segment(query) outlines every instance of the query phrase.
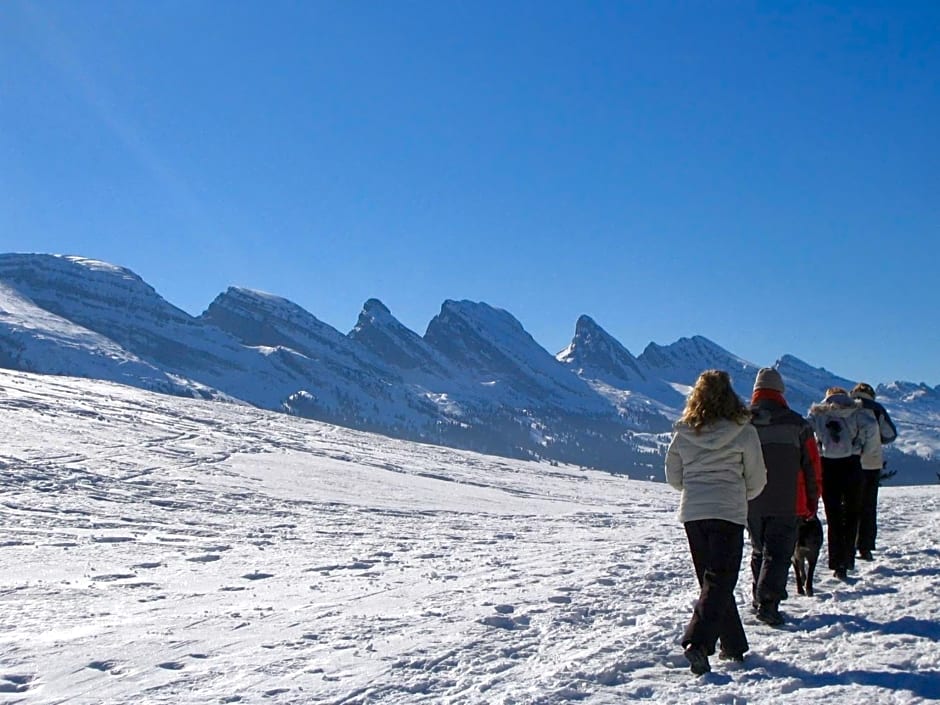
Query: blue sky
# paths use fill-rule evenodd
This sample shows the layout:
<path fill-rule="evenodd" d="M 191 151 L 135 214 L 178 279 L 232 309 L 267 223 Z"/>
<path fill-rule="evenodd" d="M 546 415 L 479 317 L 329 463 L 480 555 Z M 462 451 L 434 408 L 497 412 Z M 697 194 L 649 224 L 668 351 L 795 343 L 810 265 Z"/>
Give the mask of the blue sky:
<path fill-rule="evenodd" d="M 0 251 L 75 253 L 129 267 L 175 305 L 197 315 L 229 284 L 256 288 L 287 297 L 345 333 L 352 327 L 366 298 L 378 297 L 407 325 L 421 334 L 445 299 L 471 299 L 507 309 L 552 354 L 569 343 L 577 316 L 586 312 L 634 352 L 699 333 L 760 366 L 788 353 L 853 379 L 940 382 L 940 3 L 648 2 L 199 2 L 188 0 L 93 2 L 0 2 Z"/>

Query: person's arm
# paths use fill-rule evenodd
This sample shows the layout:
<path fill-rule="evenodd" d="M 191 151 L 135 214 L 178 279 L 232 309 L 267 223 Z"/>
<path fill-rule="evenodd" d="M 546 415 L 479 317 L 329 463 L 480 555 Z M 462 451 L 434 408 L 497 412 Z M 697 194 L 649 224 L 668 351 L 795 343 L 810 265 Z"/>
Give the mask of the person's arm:
<path fill-rule="evenodd" d="M 857 425 L 857 436 L 862 455 L 867 455 L 871 453 L 877 453 L 880 445 L 880 438 L 879 425 L 876 419 L 873 411 L 866 409 L 861 409 L 854 415 Z"/>
<path fill-rule="evenodd" d="M 818 510 L 818 502 L 822 492 L 822 471 L 818 445 L 810 425 L 806 424 L 800 433 L 801 447 L 801 479 L 805 494 L 807 511 L 809 516 L 814 516 Z"/>
<path fill-rule="evenodd" d="M 744 475 L 747 499 L 751 500 L 760 495 L 766 485 L 767 473 L 759 436 L 755 428 L 751 426 L 743 432 L 748 435 L 744 444 L 743 455 Z"/>
<path fill-rule="evenodd" d="M 681 491 L 684 485 L 683 481 L 684 471 L 683 461 L 679 452 L 676 447 L 678 439 L 678 432 L 673 437 L 667 451 L 665 467 L 665 473 L 667 482 L 674 488 Z"/>
<path fill-rule="evenodd" d="M 886 445 L 895 441 L 898 434 L 897 429 L 890 417 L 886 409 L 882 406 L 879 407 L 880 414 L 877 414 L 878 418 L 879 430 L 882 444 Z"/>

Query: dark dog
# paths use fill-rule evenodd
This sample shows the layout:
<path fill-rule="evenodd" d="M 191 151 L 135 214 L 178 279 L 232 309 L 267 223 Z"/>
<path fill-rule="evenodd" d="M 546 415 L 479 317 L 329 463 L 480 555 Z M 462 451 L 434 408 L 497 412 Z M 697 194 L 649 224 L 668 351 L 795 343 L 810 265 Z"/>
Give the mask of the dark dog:
<path fill-rule="evenodd" d="M 815 516 L 810 519 L 799 519 L 797 540 L 792 559 L 799 595 L 813 596 L 813 578 L 823 541 L 823 532 L 820 520 Z"/>

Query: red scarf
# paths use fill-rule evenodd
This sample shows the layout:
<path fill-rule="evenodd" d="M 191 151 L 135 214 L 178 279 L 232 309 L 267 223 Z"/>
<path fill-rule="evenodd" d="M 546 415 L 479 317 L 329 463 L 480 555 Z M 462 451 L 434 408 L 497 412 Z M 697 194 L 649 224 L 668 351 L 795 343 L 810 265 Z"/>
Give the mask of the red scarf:
<path fill-rule="evenodd" d="M 776 402 L 785 407 L 789 408 L 787 403 L 782 393 L 769 389 L 757 389 L 753 391 L 752 402 L 754 404 L 764 400 L 771 400 Z"/>

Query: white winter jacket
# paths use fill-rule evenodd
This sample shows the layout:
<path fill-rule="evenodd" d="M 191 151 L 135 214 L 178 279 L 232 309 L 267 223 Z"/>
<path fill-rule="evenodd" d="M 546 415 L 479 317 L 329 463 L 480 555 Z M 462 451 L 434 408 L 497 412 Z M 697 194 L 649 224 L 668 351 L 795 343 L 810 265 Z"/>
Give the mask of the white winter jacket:
<path fill-rule="evenodd" d="M 880 453 L 880 441 L 878 423 L 873 412 L 864 408 L 861 400 L 852 398 L 844 394 L 833 394 L 824 400 L 811 406 L 808 413 L 808 419 L 814 430 L 820 449 L 820 453 L 823 458 L 845 458 L 854 455 L 862 456 Z"/>
<path fill-rule="evenodd" d="M 684 522 L 706 519 L 720 519 L 746 526 L 749 500 L 758 496 L 766 484 L 766 469 L 758 433 L 750 423 L 739 423 L 729 420 L 721 420 L 703 427 L 698 434 L 684 422 L 676 423 L 674 435 L 667 452 L 665 469 L 667 482 L 682 493 L 678 513 L 679 521 Z"/>

